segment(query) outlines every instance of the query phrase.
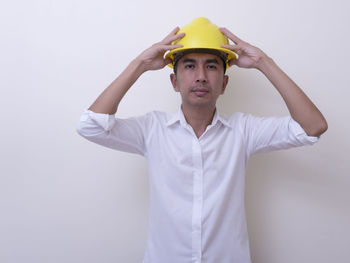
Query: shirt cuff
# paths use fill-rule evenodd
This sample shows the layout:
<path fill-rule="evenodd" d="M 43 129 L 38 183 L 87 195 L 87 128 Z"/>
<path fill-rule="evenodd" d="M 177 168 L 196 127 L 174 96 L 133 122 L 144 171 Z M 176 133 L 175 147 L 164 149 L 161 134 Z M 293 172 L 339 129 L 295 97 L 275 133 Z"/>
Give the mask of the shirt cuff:
<path fill-rule="evenodd" d="M 90 110 L 87 109 L 84 111 L 83 118 L 86 117 L 86 119 L 91 119 L 106 131 L 110 131 L 114 125 L 116 121 L 114 113 L 113 115 L 112 115 L 101 113 L 96 113 Z"/>
<path fill-rule="evenodd" d="M 300 125 L 300 124 L 293 119 L 291 117 L 291 120 L 289 124 L 289 128 L 299 141 L 306 145 L 308 144 L 311 145 L 319 141 L 319 137 L 312 136 L 308 136 L 304 130 Z"/>

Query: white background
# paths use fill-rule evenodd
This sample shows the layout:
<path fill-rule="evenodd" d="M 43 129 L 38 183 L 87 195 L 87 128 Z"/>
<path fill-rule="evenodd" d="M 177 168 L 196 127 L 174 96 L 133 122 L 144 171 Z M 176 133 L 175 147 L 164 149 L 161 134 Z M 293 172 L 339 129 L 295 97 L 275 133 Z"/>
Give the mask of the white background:
<path fill-rule="evenodd" d="M 309 263 L 350 262 L 349 246 L 350 242 L 349 101 L 349 46 L 349 4 L 346 0 L 240 1 L 186 1 L 38 0 L 25 1 L 13 0 L 0 3 L 0 107 L 1 112 L 0 163 L 0 263 L 46 263 L 141 262 L 146 244 L 148 220 L 148 182 L 146 161 L 140 156 L 114 151 L 88 142 L 76 133 L 76 124 L 81 114 L 103 90 L 140 52 L 165 36 L 177 25 L 182 26 L 199 16 L 205 16 L 218 26 L 225 26 L 244 40 L 259 47 L 275 60 L 297 83 L 322 111 L 328 121 L 329 129 L 315 146 L 257 155 L 250 160 L 247 173 L 246 204 L 252 259 L 254 263 Z M 282 99 L 260 72 L 234 67 L 228 70 L 230 83 L 218 106 L 221 112 L 228 114 L 238 111 L 264 116 L 289 114 Z M 124 117 L 142 114 L 152 110 L 177 112 L 180 101 L 179 96 L 172 89 L 169 81 L 170 67 L 159 71 L 149 72 L 143 75 L 125 97 L 120 106 L 119 116 Z"/>

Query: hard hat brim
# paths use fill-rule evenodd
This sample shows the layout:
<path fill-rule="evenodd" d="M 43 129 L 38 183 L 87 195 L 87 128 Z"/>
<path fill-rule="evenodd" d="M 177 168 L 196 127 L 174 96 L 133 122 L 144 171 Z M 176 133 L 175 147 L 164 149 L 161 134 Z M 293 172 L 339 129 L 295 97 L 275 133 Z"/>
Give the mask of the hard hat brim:
<path fill-rule="evenodd" d="M 218 47 L 212 48 L 207 48 L 199 47 L 197 48 L 193 47 L 189 47 L 187 48 L 180 48 L 169 51 L 165 56 L 165 59 L 170 58 L 172 61 L 173 62 L 167 65 L 171 68 L 174 68 L 174 54 L 183 52 L 190 53 L 187 51 L 193 50 L 197 51 L 194 53 L 202 53 L 199 51 L 203 50 L 203 53 L 210 53 L 205 51 L 206 50 L 213 50 L 222 52 L 227 54 L 226 64 L 226 68 L 229 68 L 229 61 L 232 59 L 237 59 L 238 55 L 236 54 L 232 51 L 228 49 L 222 48 L 216 48 Z"/>

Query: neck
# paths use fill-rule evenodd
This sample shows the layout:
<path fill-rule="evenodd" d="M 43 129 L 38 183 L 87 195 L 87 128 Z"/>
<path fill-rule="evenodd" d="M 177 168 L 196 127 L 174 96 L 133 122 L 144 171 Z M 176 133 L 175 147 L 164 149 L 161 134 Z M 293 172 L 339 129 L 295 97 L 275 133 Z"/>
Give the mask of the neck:
<path fill-rule="evenodd" d="M 193 108 L 193 107 L 189 108 L 185 106 L 183 103 L 181 107 L 185 118 L 187 122 L 193 129 L 198 139 L 203 133 L 204 133 L 207 127 L 207 126 L 211 124 L 216 110 L 215 105 L 213 106 L 215 107 L 197 107 Z"/>

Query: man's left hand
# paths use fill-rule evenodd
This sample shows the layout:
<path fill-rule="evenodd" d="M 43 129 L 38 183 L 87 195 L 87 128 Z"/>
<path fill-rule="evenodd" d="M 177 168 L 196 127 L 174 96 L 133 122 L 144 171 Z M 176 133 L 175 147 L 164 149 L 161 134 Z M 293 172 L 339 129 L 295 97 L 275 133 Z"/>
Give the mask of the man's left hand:
<path fill-rule="evenodd" d="M 262 59 L 267 58 L 267 56 L 263 51 L 256 47 L 251 45 L 248 43 L 242 40 L 235 35 L 227 29 L 225 28 L 220 28 L 220 31 L 234 43 L 236 45 L 222 45 L 222 47 L 231 50 L 237 54 L 239 55 L 238 59 L 231 59 L 229 62 L 229 66 L 236 65 L 239 67 L 246 68 L 259 68 L 259 65 Z"/>

